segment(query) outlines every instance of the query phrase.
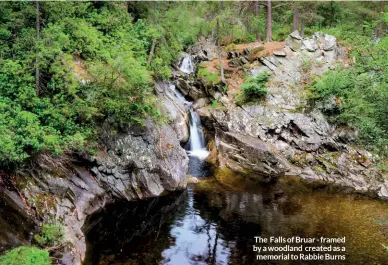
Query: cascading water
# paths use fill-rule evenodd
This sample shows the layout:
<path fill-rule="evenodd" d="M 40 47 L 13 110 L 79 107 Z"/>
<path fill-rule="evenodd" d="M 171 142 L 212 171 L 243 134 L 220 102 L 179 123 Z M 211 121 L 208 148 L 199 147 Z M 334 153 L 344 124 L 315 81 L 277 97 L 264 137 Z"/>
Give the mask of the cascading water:
<path fill-rule="evenodd" d="M 189 163 L 189 171 L 190 175 L 197 177 L 201 177 L 206 176 L 210 174 L 210 169 L 208 165 L 205 160 L 208 156 L 209 152 L 206 147 L 205 139 L 201 124 L 200 118 L 197 113 L 193 110 L 192 106 L 192 102 L 187 101 L 183 95 L 176 89 L 175 85 L 170 84 L 169 88 L 173 96 L 181 102 L 185 107 L 189 115 L 190 121 L 190 136 L 188 144 L 186 147 L 188 150 L 187 152 L 190 158 Z"/>
<path fill-rule="evenodd" d="M 189 108 L 190 118 L 190 140 L 189 138 L 190 148 L 189 155 L 192 156 L 196 157 L 202 160 L 206 158 L 209 154 L 209 150 L 206 150 L 205 143 L 204 134 L 202 130 L 201 125 L 200 119 L 197 113 L 191 108 Z"/>
<path fill-rule="evenodd" d="M 185 73 L 188 74 L 190 74 L 194 72 L 194 66 L 192 60 L 192 56 L 190 55 L 186 55 L 183 59 L 180 66 L 180 70 Z"/>

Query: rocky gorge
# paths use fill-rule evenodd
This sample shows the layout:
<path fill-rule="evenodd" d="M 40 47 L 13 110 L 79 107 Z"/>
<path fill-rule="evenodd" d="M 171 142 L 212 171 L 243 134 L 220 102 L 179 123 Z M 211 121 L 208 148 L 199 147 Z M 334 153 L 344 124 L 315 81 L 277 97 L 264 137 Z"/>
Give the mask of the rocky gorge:
<path fill-rule="evenodd" d="M 218 85 L 212 85 L 198 75 L 198 65 L 216 61 L 216 46 L 203 40 L 188 50 L 188 54 L 194 63 L 192 71 L 184 72 L 177 67 L 173 74 L 173 84 L 186 98 L 193 101 L 192 107 L 200 117 L 208 139 L 214 139 L 212 150 L 216 155 L 215 162 L 218 167 L 227 168 L 261 182 L 275 182 L 281 177 L 297 177 L 313 185 L 333 185 L 345 191 L 359 193 L 384 200 L 388 200 L 388 177 L 376 167 L 374 154 L 353 145 L 356 131 L 330 124 L 322 113 L 322 109 L 333 107 L 334 102 L 327 102 L 310 109 L 305 92 L 304 85 L 312 75 L 319 75 L 338 64 L 346 64 L 346 53 L 331 35 L 315 33 L 312 38 L 304 39 L 297 32 L 293 32 L 280 47 L 256 57 L 249 56 L 255 47 L 249 47 L 242 50 L 226 52 L 224 56 L 235 62 L 227 70 L 231 74 L 235 73 L 232 68 L 253 76 L 265 71 L 271 74 L 268 84 L 268 95 L 264 101 L 250 104 L 236 104 L 234 98 L 236 90 L 225 91 Z M 94 213 L 115 201 L 133 201 L 162 196 L 169 192 L 186 188 L 189 157 L 183 147 L 189 138 L 189 116 L 185 107 L 174 95 L 170 82 L 156 82 L 155 91 L 160 103 L 160 111 L 168 119 L 160 124 L 150 120 L 143 125 L 128 126 L 117 132 L 107 124 L 101 128 L 102 149 L 94 156 L 83 154 L 65 157 L 57 161 L 42 157 L 35 169 L 14 175 L 7 188 L 0 187 L 2 211 L 9 213 L 1 215 L 0 244 L 2 248 L 29 243 L 31 236 L 41 222 L 55 220 L 63 223 L 70 243 L 57 253 L 60 263 L 80 265 L 86 256 L 86 245 L 84 231 L 94 227 L 84 227 L 85 221 Z M 216 100 L 221 106 L 213 108 L 210 104 Z"/>
<path fill-rule="evenodd" d="M 312 76 L 318 76 L 330 69 L 334 69 L 338 65 L 347 66 L 346 49 L 338 45 L 335 37 L 322 33 L 315 33 L 311 38 L 303 39 L 296 30 L 278 48 L 256 58 L 249 58 L 255 46 L 227 53 L 228 58 L 239 61 L 237 68 L 250 60 L 250 68 L 244 71 L 253 76 L 265 71 L 272 75 L 267 85 L 268 94 L 263 102 L 244 104 L 235 104 L 231 90 L 225 93 L 217 87 L 206 87 L 206 81 L 196 78 L 192 80 L 178 79 L 175 84 L 186 96 L 196 99 L 198 107 L 197 111 L 210 134 L 214 135 L 219 165 L 266 181 L 270 181 L 280 176 L 297 176 L 307 182 L 326 185 L 334 185 L 345 190 L 368 195 L 382 199 L 388 199 L 388 176 L 376 167 L 376 156 L 354 145 L 357 132 L 349 128 L 330 124 L 322 113 L 326 109 L 336 107 L 336 99 L 318 104 L 312 108 L 309 103 L 305 86 Z M 196 47 L 193 56 L 199 60 L 215 60 L 215 47 L 213 53 Z M 215 100 L 220 101 L 223 107 L 203 106 L 203 102 L 210 102 Z M 211 58 L 203 58 L 205 53 Z M 233 72 L 233 67 L 226 71 Z"/>

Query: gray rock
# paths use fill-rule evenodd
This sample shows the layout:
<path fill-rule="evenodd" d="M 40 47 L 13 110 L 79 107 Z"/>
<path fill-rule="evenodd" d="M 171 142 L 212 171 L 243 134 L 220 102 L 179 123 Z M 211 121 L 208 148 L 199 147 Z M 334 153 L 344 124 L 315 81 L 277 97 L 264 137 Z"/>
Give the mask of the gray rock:
<path fill-rule="evenodd" d="M 70 163 L 61 169 L 46 161 L 43 155 L 37 163 L 42 166 L 23 174 L 16 175 L 15 182 L 19 189 L 21 195 L 28 203 L 28 209 L 17 193 L 12 201 L 19 202 L 17 207 L 13 207 L 22 213 L 20 219 L 25 223 L 20 226 L 33 231 L 35 226 L 28 216 L 32 215 L 45 222 L 56 220 L 65 226 L 66 235 L 70 244 L 64 251 L 60 259 L 61 264 L 70 265 L 80 265 L 85 257 L 86 249 L 85 239 L 82 228 L 87 217 L 115 199 L 136 200 L 158 196 L 165 192 L 172 191 L 185 188 L 187 183 L 186 174 L 188 166 L 188 158 L 185 150 L 181 148 L 178 136 L 173 127 L 168 124 L 159 125 L 147 120 L 144 126 L 135 125 L 125 128 L 125 132 L 112 133 L 112 128 L 107 122 L 101 129 L 101 139 L 103 140 L 105 149 L 99 153 L 92 159 L 86 159 L 82 167 Z M 8 241 L 18 245 L 27 243 L 28 238 L 18 237 Z M 167 96 L 159 91 L 157 95 L 167 101 Z M 3 191 L 0 189 L 0 205 L 2 200 Z M 0 222 L 4 228 L 9 227 L 2 223 L 0 217 Z M 165 114 L 172 113 L 165 109 Z M 0 228 L 0 239 L 3 237 Z"/>
<path fill-rule="evenodd" d="M 210 102 L 209 98 L 201 98 L 197 100 L 192 104 L 192 108 L 195 110 L 196 110 L 205 106 L 209 104 Z"/>
<path fill-rule="evenodd" d="M 323 49 L 326 51 L 330 51 L 335 49 L 334 48 L 336 47 L 336 38 L 334 37 L 335 36 L 329 35 L 326 34 L 325 36 Z"/>
<path fill-rule="evenodd" d="M 249 60 L 244 56 L 245 57 L 240 57 L 241 62 L 244 66 L 244 64 L 248 64 L 249 62 Z"/>
<path fill-rule="evenodd" d="M 175 85 L 179 91 L 181 91 L 184 96 L 186 96 L 190 97 L 195 100 L 197 99 L 206 97 L 206 93 L 200 89 L 198 88 L 192 83 L 182 78 L 180 78 L 174 82 Z"/>
<path fill-rule="evenodd" d="M 284 174 L 288 169 L 288 165 L 279 155 L 271 145 L 256 138 L 228 132 L 224 132 L 221 130 L 216 130 L 216 144 L 218 152 L 218 157 L 221 167 L 225 166 L 235 171 L 248 175 L 253 178 L 266 182 L 271 181 Z"/>
<path fill-rule="evenodd" d="M 320 49 L 324 50 L 325 51 L 330 51 L 335 49 L 336 47 L 336 39 L 334 36 L 330 35 L 321 32 L 317 32 L 313 34 L 313 39 L 315 39 Z"/>
<path fill-rule="evenodd" d="M 286 57 L 286 52 L 283 50 L 276 50 L 272 53 L 276 56 L 283 57 Z"/>
<path fill-rule="evenodd" d="M 317 44 L 314 39 L 307 39 L 302 41 L 303 46 L 306 50 L 310 52 L 314 52 L 319 48 Z"/>
<path fill-rule="evenodd" d="M 292 51 L 299 51 L 301 49 L 302 45 L 302 38 L 300 36 L 298 31 L 295 31 L 289 35 L 286 39 L 285 41 L 286 45 L 290 47 Z"/>
<path fill-rule="evenodd" d="M 300 35 L 298 30 L 296 30 L 292 32 L 289 36 L 293 38 L 298 40 L 302 40 L 303 39 Z"/>

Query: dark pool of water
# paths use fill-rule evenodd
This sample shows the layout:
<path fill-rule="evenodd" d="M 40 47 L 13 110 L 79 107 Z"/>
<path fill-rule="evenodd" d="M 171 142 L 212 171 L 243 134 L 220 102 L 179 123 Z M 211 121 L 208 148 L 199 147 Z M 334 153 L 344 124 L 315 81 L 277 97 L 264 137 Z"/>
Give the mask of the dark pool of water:
<path fill-rule="evenodd" d="M 388 244 L 388 207 L 387 203 L 349 195 L 339 195 L 306 189 L 290 188 L 289 182 L 263 186 L 238 178 L 231 180 L 229 175 L 225 180 L 221 175 L 217 181 L 212 180 L 204 182 L 183 192 L 179 192 L 163 197 L 140 202 L 118 203 L 108 206 L 102 211 L 91 216 L 85 226 L 85 230 L 88 243 L 87 259 L 85 265 L 109 264 L 122 265 L 141 265 L 164 264 L 172 265 L 211 264 L 237 265 L 252 264 L 388 264 L 388 253 L 383 247 Z M 256 261 L 252 248 L 255 236 L 267 237 L 271 236 L 330 237 L 346 237 L 346 261 L 321 261 L 317 262 L 289 261 Z"/>

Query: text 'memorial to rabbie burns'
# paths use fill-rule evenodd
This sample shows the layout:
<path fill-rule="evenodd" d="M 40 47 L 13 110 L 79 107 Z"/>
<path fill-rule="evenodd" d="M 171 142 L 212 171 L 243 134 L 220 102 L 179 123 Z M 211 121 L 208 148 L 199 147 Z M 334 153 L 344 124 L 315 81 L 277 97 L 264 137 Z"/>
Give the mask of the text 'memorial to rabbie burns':
<path fill-rule="evenodd" d="M 293 237 L 273 236 L 267 237 L 255 236 L 254 241 L 253 250 L 256 255 L 256 260 L 266 260 L 270 261 L 283 260 L 320 261 L 340 261 L 346 260 L 346 238 L 344 237 L 333 238 L 325 237 L 307 237 L 291 236 Z"/>

